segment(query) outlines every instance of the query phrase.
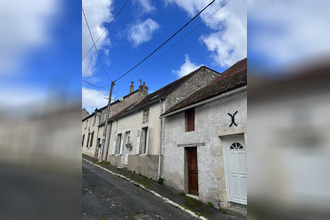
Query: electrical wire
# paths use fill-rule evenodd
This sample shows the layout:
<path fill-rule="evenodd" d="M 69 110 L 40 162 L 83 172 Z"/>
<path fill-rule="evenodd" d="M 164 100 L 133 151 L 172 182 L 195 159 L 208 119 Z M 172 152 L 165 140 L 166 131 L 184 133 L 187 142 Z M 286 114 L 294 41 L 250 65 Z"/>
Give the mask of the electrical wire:
<path fill-rule="evenodd" d="M 84 9 L 82 7 L 82 11 L 85 19 L 86 24 L 88 28 L 89 33 L 93 42 L 93 45 L 95 49 L 98 56 L 100 62 L 106 75 L 107 75 L 108 79 L 112 81 L 107 72 L 106 71 L 100 56 L 94 41 L 89 25 L 87 19 L 87 17 L 86 17 Z"/>
<path fill-rule="evenodd" d="M 182 30 L 197 17 L 207 8 L 216 1 L 214 0 L 211 2 L 206 6 L 191 19 L 177 31 L 170 37 L 158 47 L 152 52 L 141 61 L 133 67 L 128 71 L 115 80 L 113 81 L 115 82 L 117 81 L 126 75 L 137 67 L 141 64 L 151 56 L 162 47 L 168 42 Z"/>
<path fill-rule="evenodd" d="M 115 20 L 117 17 L 121 12 L 124 8 L 128 2 L 130 0 L 127 0 L 125 3 L 120 9 L 115 16 L 108 25 L 103 32 L 95 42 L 94 44 L 93 42 L 93 45 L 88 51 L 85 55 L 82 60 L 86 59 L 85 58 L 96 44 L 106 31 Z"/>
<path fill-rule="evenodd" d="M 117 90 L 114 93 L 114 94 L 118 92 L 128 84 L 134 79 L 145 71 L 149 68 L 155 63 L 159 60 L 171 50 L 180 43 L 189 35 L 197 29 L 211 17 L 227 4 L 232 0 L 228 0 L 224 3 L 211 14 L 205 19 L 201 22 L 193 29 L 189 32 L 183 37 L 168 49 L 155 60 L 144 69 L 140 72 L 137 74 L 121 87 Z"/>
<path fill-rule="evenodd" d="M 86 81 L 82 79 L 83 82 L 87 84 L 98 88 L 103 88 L 111 86 L 110 85 L 110 84 L 103 86 L 98 86 Z"/>

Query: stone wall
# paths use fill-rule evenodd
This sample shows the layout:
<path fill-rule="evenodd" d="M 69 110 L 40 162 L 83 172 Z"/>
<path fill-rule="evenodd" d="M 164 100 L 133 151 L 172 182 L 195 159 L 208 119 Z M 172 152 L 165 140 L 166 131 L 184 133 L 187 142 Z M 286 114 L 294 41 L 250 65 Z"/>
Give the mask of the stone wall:
<path fill-rule="evenodd" d="M 182 85 L 179 87 L 166 98 L 165 105 L 165 111 L 172 107 L 174 105 L 186 98 L 195 92 L 209 83 L 215 79 L 220 76 L 220 74 L 214 71 L 207 68 L 204 68 L 201 70 L 189 79 Z"/>
<path fill-rule="evenodd" d="M 199 197 L 203 202 L 211 202 L 217 207 L 220 205 L 225 208 L 229 205 L 226 194 L 226 184 L 224 167 L 223 148 L 221 138 L 226 135 L 241 134 L 246 133 L 247 110 L 246 91 L 228 97 L 211 102 L 195 108 L 195 131 L 185 132 L 185 116 L 183 112 L 170 116 L 166 118 L 164 145 L 164 156 L 162 177 L 165 179 L 165 184 L 169 185 L 175 188 L 179 191 L 184 190 L 187 194 L 188 190 L 187 177 L 185 169 L 187 162 L 185 148 L 197 146 Z M 231 120 L 227 113 L 233 114 L 235 111 L 239 111 L 236 115 L 235 120 L 238 126 L 229 127 Z"/>

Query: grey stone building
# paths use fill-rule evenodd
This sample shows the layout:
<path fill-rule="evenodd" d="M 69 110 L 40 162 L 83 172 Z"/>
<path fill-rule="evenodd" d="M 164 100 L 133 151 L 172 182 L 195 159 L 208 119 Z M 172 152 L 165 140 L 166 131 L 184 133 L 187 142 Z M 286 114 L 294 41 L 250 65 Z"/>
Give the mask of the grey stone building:
<path fill-rule="evenodd" d="M 182 100 L 220 76 L 219 73 L 202 65 L 200 68 L 152 93 L 148 95 L 140 101 L 133 104 L 110 118 L 111 126 L 111 136 L 108 160 L 118 167 L 126 167 L 128 169 L 155 179 L 161 175 L 161 166 L 163 153 L 163 149 L 162 145 L 164 133 L 164 126 L 163 119 L 160 119 L 160 115 Z"/>
<path fill-rule="evenodd" d="M 165 118 L 164 153 L 164 158 L 162 176 L 165 180 L 165 184 L 170 186 L 180 191 L 182 190 L 190 196 L 194 197 L 206 203 L 211 202 L 217 207 L 225 208 L 246 215 L 247 193 L 247 165 L 246 158 L 247 146 L 246 142 L 247 102 L 247 60 L 245 59 L 238 62 L 221 74 L 221 76 L 175 105 L 174 105 L 161 115 Z"/>

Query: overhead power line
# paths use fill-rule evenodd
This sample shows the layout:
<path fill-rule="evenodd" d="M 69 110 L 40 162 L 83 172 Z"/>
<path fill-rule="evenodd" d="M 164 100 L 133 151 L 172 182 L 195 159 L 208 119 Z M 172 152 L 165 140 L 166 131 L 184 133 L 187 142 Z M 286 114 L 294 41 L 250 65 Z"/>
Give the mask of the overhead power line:
<path fill-rule="evenodd" d="M 168 49 L 156 59 L 144 69 L 133 77 L 126 83 L 116 91 L 113 93 L 115 94 L 123 88 L 134 79 L 145 71 L 149 68 L 155 63 L 159 60 L 171 50 L 180 43 L 188 36 L 193 32 L 196 30 L 211 17 L 227 4 L 232 0 L 228 0 L 225 2 L 219 7 L 211 14 L 205 19 L 196 26 L 189 32 L 183 37 Z"/>
<path fill-rule="evenodd" d="M 105 88 L 110 86 L 110 84 L 103 86 L 101 86 L 95 85 L 82 79 L 83 82 L 89 85 L 99 88 Z"/>
<path fill-rule="evenodd" d="M 82 7 L 82 11 L 85 19 L 86 24 L 88 28 L 89 33 L 93 43 L 93 45 L 95 49 L 98 56 L 100 62 L 106 75 L 107 75 L 108 79 L 112 81 L 107 72 L 108 71 L 106 71 L 100 56 L 94 41 L 89 25 L 87 19 L 87 17 L 86 17 L 84 9 Z"/>
<path fill-rule="evenodd" d="M 182 30 L 197 17 L 207 8 L 212 4 L 213 4 L 215 0 L 214 0 L 211 2 L 206 6 L 191 19 L 177 31 L 170 37 L 158 47 L 152 52 L 141 61 L 128 71 L 115 80 L 113 81 L 115 82 L 117 81 L 126 75 L 137 67 L 141 64 L 151 56 L 162 47 L 168 42 Z"/>
<path fill-rule="evenodd" d="M 110 26 L 115 20 L 117 17 L 121 12 L 124 8 L 128 2 L 130 0 L 126 0 L 125 4 L 122 6 L 115 16 L 107 26 L 103 32 L 98 38 L 88 51 L 84 56 L 82 60 L 86 59 L 85 58 L 89 53 L 95 45 L 103 35 Z"/>

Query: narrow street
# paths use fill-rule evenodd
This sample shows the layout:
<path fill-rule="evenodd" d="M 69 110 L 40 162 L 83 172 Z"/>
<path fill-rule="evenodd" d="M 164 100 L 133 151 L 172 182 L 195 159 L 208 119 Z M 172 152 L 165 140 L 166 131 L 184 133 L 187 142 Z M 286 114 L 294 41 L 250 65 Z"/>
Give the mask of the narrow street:
<path fill-rule="evenodd" d="M 84 161 L 82 163 L 82 218 L 85 219 L 160 219 L 173 219 L 177 220 L 192 219 L 192 217 L 186 213 L 168 204 L 146 191 L 119 177 L 113 175 L 103 170 Z"/>

